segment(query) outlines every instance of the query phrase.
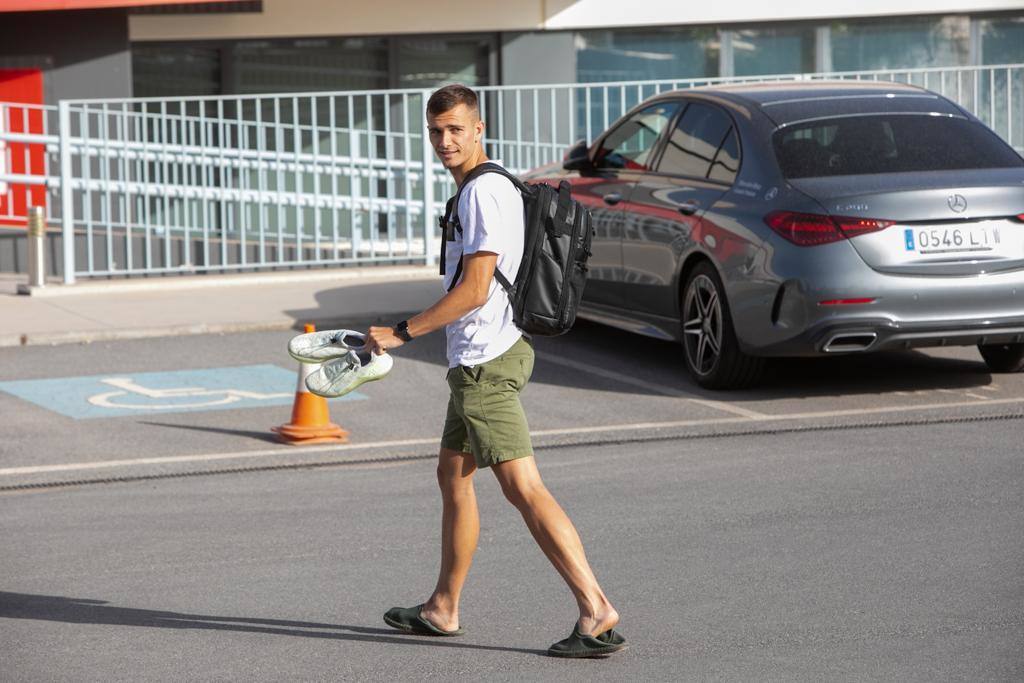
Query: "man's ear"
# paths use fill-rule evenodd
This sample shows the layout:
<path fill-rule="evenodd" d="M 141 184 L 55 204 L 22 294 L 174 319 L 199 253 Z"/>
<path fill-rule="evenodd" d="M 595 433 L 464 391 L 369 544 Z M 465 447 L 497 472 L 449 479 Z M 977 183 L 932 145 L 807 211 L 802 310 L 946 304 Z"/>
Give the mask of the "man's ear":
<path fill-rule="evenodd" d="M 479 140 L 482 136 L 485 129 L 485 124 L 483 120 L 478 120 L 475 125 L 476 139 Z"/>

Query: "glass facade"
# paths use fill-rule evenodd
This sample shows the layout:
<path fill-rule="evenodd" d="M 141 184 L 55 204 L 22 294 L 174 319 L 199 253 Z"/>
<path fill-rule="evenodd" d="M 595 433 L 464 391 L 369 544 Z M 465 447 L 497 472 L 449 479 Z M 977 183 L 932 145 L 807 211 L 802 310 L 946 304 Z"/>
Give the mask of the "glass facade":
<path fill-rule="evenodd" d="M 964 66 L 969 64 L 970 50 L 970 18 L 965 16 L 950 16 L 946 17 L 907 19 L 903 18 L 831 24 L 832 68 L 836 71 L 871 70 L 905 68 Z"/>
<path fill-rule="evenodd" d="M 957 15 L 853 19 L 824 23 L 811 21 L 743 26 L 678 26 L 585 30 L 555 35 L 553 44 L 571 40 L 575 48 L 575 75 L 578 83 L 693 79 L 834 71 L 856 71 L 1024 63 L 1024 13 L 996 15 Z M 496 34 L 280 39 L 182 43 L 137 43 L 132 46 L 135 96 L 173 96 L 433 87 L 443 83 L 460 82 L 473 86 L 501 84 L 496 68 L 500 35 Z M 620 112 L 633 102 L 607 102 L 608 106 Z M 564 61 L 565 54 L 556 50 L 551 54 Z"/>
<path fill-rule="evenodd" d="M 375 37 L 276 39 L 189 44 L 137 43 L 132 45 L 134 95 L 138 97 L 362 90 L 397 88 L 427 88 L 455 81 L 472 86 L 492 84 L 491 58 L 497 42 L 492 36 L 429 36 L 395 38 Z"/>
<path fill-rule="evenodd" d="M 1024 62 L 1024 17 L 1013 17 L 1000 19 L 988 19 L 980 21 L 981 49 L 981 62 L 986 65 L 1019 63 Z"/>
<path fill-rule="evenodd" d="M 694 78 L 717 75 L 719 63 L 719 40 L 717 28 L 659 28 L 653 29 L 596 30 L 579 32 L 576 37 L 578 82 L 597 82 Z"/>
<path fill-rule="evenodd" d="M 221 93 L 221 72 L 220 51 L 215 48 L 196 46 L 173 47 L 140 45 L 132 48 L 133 93 L 135 97 L 188 96 L 216 95 Z"/>
<path fill-rule="evenodd" d="M 733 32 L 732 42 L 734 74 L 739 76 L 802 73 L 815 71 L 815 31 L 813 27 L 797 27 L 740 29 Z"/>
<path fill-rule="evenodd" d="M 235 44 L 232 51 L 232 62 L 235 82 L 233 92 L 241 94 L 287 92 L 380 89 L 388 87 L 388 45 L 384 38 L 347 38 L 343 39 L 316 39 L 285 41 L 248 41 Z"/>
<path fill-rule="evenodd" d="M 423 38 L 406 38 L 398 40 L 397 51 L 398 88 L 432 87 L 442 83 L 458 82 L 472 87 L 486 85 L 490 82 L 489 67 L 491 40 L 482 38 L 452 39 L 427 37 Z"/>

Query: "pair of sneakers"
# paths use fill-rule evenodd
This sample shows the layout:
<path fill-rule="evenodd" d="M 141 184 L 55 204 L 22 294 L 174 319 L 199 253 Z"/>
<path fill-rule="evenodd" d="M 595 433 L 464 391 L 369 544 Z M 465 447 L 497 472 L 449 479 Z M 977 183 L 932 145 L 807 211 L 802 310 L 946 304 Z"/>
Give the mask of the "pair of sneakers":
<path fill-rule="evenodd" d="M 347 394 L 366 382 L 381 379 L 389 373 L 393 365 L 393 358 L 386 353 L 374 354 L 365 349 L 366 339 L 362 333 L 343 329 L 315 332 L 299 335 L 290 340 L 288 347 L 289 354 L 302 363 L 322 365 L 306 377 L 305 384 L 311 393 L 328 398 L 338 397 Z"/>

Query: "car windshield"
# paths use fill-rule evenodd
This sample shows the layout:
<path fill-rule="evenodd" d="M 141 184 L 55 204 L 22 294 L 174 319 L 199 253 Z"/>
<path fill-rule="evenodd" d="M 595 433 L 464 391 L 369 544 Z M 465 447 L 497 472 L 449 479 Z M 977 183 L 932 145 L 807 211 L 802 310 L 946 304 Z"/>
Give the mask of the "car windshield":
<path fill-rule="evenodd" d="M 984 126 L 965 119 L 946 116 L 892 114 L 886 115 L 864 115 L 816 120 L 787 126 L 775 132 L 773 142 L 776 157 L 785 178 L 822 177 L 882 173 L 899 173 L 944 170 L 1024 167 L 1024 160 L 1009 146 Z"/>

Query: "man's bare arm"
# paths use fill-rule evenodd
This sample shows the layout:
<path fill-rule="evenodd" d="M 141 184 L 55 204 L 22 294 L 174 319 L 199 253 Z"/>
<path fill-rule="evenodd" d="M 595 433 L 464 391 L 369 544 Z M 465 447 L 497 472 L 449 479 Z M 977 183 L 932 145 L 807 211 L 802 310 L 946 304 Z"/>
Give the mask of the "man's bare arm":
<path fill-rule="evenodd" d="M 461 281 L 435 304 L 426 310 L 408 320 L 408 333 L 415 338 L 429 333 L 455 321 L 486 303 L 497 261 L 497 254 L 490 252 L 478 252 L 463 256 L 463 276 Z M 367 334 L 367 344 L 371 351 L 379 352 L 381 348 L 390 350 L 402 345 L 404 340 L 396 336 L 392 327 L 371 327 Z"/>

